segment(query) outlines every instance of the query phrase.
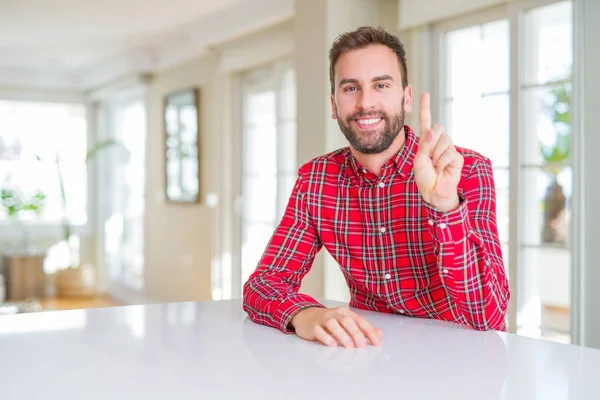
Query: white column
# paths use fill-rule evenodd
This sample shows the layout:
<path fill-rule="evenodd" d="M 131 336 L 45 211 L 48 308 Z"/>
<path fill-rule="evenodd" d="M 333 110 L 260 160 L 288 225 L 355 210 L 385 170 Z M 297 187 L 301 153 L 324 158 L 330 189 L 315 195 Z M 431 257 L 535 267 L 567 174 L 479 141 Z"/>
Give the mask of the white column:
<path fill-rule="evenodd" d="M 294 18 L 298 101 L 297 107 L 298 117 L 298 162 L 300 166 L 315 157 L 348 145 L 335 120 L 331 119 L 328 52 L 335 38 L 340 34 L 363 25 L 379 26 L 381 14 L 379 8 L 380 2 L 372 0 L 297 0 L 295 4 L 295 14 Z M 311 271 L 304 281 L 302 291 L 311 295 L 346 302 L 349 298 L 348 289 L 338 266 L 326 250 L 322 250 Z"/>
<path fill-rule="evenodd" d="M 574 268 L 573 285 L 573 334 L 574 342 L 587 346 L 600 348 L 600 268 L 597 249 L 600 236 L 600 179 L 597 175 L 600 170 L 600 158 L 598 154 L 600 147 L 600 136 L 597 131 L 600 126 L 600 100 L 597 95 L 600 88 L 600 48 L 597 43 L 600 36 L 600 0 L 574 0 L 574 42 L 575 46 L 574 63 L 574 116 L 573 120 L 574 138 L 573 149 L 574 177 L 573 228 L 574 232 L 573 264 Z"/>

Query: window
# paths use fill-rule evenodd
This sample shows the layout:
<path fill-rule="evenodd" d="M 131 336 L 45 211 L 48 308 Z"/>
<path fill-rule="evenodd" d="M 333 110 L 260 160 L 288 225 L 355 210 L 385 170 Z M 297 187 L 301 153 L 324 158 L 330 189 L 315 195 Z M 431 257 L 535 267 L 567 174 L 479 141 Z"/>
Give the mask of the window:
<path fill-rule="evenodd" d="M 43 210 L 38 217 L 32 212 L 23 212 L 19 217 L 25 220 L 59 224 L 64 216 L 68 217 L 73 225 L 84 225 L 87 221 L 87 172 L 85 162 L 87 147 L 87 130 L 86 109 L 84 105 L 76 104 L 9 101 L 0 101 L 0 188 L 11 191 L 29 203 L 32 195 L 39 191 L 46 195 Z M 57 161 L 65 185 L 66 209 L 62 205 Z M 3 206 L 0 210 L 0 220 L 8 220 L 7 208 Z"/>
<path fill-rule="evenodd" d="M 451 31 L 445 37 L 445 57 L 444 62 L 447 72 L 442 101 L 442 110 L 445 127 L 457 145 L 472 149 L 489 158 L 492 162 L 497 194 L 497 212 L 499 235 L 503 250 L 504 259 L 508 265 L 509 221 L 509 159 L 510 127 L 509 110 L 510 71 L 509 24 L 507 19 L 501 20 Z"/>
<path fill-rule="evenodd" d="M 450 21 L 439 26 L 442 47 L 441 90 L 441 119 L 457 145 L 470 148 L 491 159 L 494 171 L 497 194 L 497 214 L 504 259 L 508 270 L 510 260 L 518 260 L 510 277 L 516 308 L 514 319 L 518 334 L 569 342 L 571 275 L 569 241 L 569 215 L 572 180 L 569 156 L 570 144 L 570 106 L 572 51 L 572 36 L 571 1 L 548 1 L 546 5 L 528 9 L 521 0 L 497 9 L 496 18 L 490 18 L 491 12 L 484 13 L 486 20 L 479 23 L 473 20 L 458 26 Z M 511 63 L 510 54 L 519 54 L 519 63 Z M 518 120 L 512 121 L 511 110 L 518 110 Z M 510 199 L 517 199 L 516 207 L 509 208 Z M 511 36 L 511 26 L 516 27 L 517 35 Z"/>
<path fill-rule="evenodd" d="M 105 203 L 102 210 L 103 218 L 102 234 L 103 238 L 104 264 L 110 280 L 135 290 L 142 290 L 144 281 L 144 234 L 145 196 L 146 128 L 146 112 L 145 103 L 141 100 L 133 100 L 107 106 L 108 135 L 123 145 L 127 151 L 115 148 L 108 152 L 109 159 L 107 163 L 102 184 Z"/>
<path fill-rule="evenodd" d="M 519 174 L 522 181 L 519 204 L 520 254 L 520 266 L 524 279 L 518 279 L 521 287 L 519 302 L 520 313 L 517 323 L 523 334 L 535 336 L 544 335 L 569 342 L 571 294 L 571 257 L 569 245 L 570 201 L 572 190 L 572 174 L 569 156 L 571 139 L 570 111 L 572 56 L 572 5 L 570 1 L 562 1 L 546 6 L 527 10 L 524 14 L 523 51 L 523 69 L 519 79 L 522 117 L 519 123 L 518 137 L 522 140 L 522 155 L 519 161 Z"/>
<path fill-rule="evenodd" d="M 282 217 L 297 176 L 296 153 L 296 106 L 295 71 L 288 63 L 279 63 L 244 74 L 242 78 L 243 106 L 242 149 L 242 234 L 241 264 L 243 285 L 255 268 L 275 228 Z"/>

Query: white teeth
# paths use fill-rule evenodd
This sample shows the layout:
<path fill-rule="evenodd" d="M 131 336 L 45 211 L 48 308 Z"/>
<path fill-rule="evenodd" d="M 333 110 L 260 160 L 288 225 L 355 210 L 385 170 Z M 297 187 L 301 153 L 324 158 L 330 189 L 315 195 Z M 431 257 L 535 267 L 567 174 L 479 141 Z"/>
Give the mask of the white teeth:
<path fill-rule="evenodd" d="M 380 118 L 373 118 L 371 119 L 359 120 L 359 122 L 363 125 L 371 125 L 376 123 L 380 121 L 382 119 Z"/>

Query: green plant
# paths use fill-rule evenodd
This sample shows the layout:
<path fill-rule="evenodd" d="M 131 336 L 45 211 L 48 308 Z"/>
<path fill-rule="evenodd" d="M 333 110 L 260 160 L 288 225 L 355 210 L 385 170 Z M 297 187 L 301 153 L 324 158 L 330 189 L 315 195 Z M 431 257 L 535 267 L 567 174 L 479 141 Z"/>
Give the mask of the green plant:
<path fill-rule="evenodd" d="M 43 211 L 45 204 L 46 196 L 42 191 L 38 190 L 30 194 L 27 194 L 22 191 L 14 189 L 4 188 L 0 190 L 0 203 L 4 208 L 9 219 L 16 223 L 21 233 L 21 249 L 25 250 L 29 249 L 29 239 L 25 225 L 23 224 L 21 215 L 24 213 L 32 213 L 36 216 L 39 216 Z"/>
<path fill-rule="evenodd" d="M 45 205 L 46 195 L 41 191 L 37 190 L 32 194 L 28 195 L 21 191 L 13 189 L 7 189 L 5 188 L 0 191 L 0 199 L 2 206 L 6 209 L 6 213 L 8 217 L 14 220 L 19 219 L 19 215 L 23 212 L 31 212 L 39 216 L 42 212 Z"/>
<path fill-rule="evenodd" d="M 54 160 L 57 172 L 61 199 L 61 203 L 63 210 L 63 218 L 62 222 L 63 230 L 63 238 L 68 245 L 71 246 L 70 239 L 73 233 L 73 227 L 67 215 L 68 203 L 68 198 L 60 165 L 60 161 L 58 158 Z M 113 139 L 109 139 L 100 141 L 94 145 L 94 146 L 87 150 L 85 158 L 85 164 L 87 165 L 102 151 L 107 148 L 115 146 L 115 147 L 119 147 L 127 151 L 120 143 Z M 36 155 L 36 160 L 41 161 L 40 157 Z"/>
<path fill-rule="evenodd" d="M 546 109 L 553 122 L 555 130 L 555 137 L 554 142 L 550 145 L 546 145 L 540 142 L 540 150 L 545 162 L 547 169 L 556 177 L 564 163 L 569 160 L 571 148 L 571 85 L 567 82 L 552 89 L 551 94 L 551 101 L 546 104 Z"/>

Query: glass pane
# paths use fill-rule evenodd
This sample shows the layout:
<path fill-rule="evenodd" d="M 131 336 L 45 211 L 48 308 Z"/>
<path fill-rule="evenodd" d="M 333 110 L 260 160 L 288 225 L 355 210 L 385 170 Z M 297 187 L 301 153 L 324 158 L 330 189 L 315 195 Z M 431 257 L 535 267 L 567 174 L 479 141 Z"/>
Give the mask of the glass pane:
<path fill-rule="evenodd" d="M 260 222 L 273 223 L 276 215 L 277 183 L 277 179 L 275 175 L 260 175 L 256 176 L 248 176 L 244 177 L 244 185 L 243 189 L 244 205 L 243 211 L 244 221 Z"/>
<path fill-rule="evenodd" d="M 275 173 L 277 165 L 277 142 L 276 138 L 277 132 L 275 124 L 270 125 L 254 126 L 247 126 L 244 131 L 243 170 L 247 173 L 264 173 L 271 174 Z"/>
<path fill-rule="evenodd" d="M 524 163 L 530 165 L 546 165 L 553 164 L 557 167 L 570 163 L 571 125 L 571 83 L 564 84 L 547 87 L 524 89 L 524 108 L 526 117 L 522 129 L 527 134 L 521 135 L 525 138 L 524 155 Z"/>
<path fill-rule="evenodd" d="M 244 105 L 244 120 L 245 124 L 262 126 L 269 125 L 274 125 L 276 122 L 276 91 L 263 91 L 265 92 L 251 93 L 247 94 Z"/>
<path fill-rule="evenodd" d="M 557 174 L 538 168 L 523 168 L 523 185 L 521 217 L 523 243 L 530 245 L 542 245 L 550 247 L 568 247 L 569 243 L 570 203 L 572 192 L 572 173 L 571 168 L 565 167 Z"/>
<path fill-rule="evenodd" d="M 509 95 L 496 95 L 483 97 L 471 97 L 463 96 L 447 104 L 447 130 L 456 145 L 461 147 L 465 147 L 478 152 L 490 159 L 494 167 L 509 167 Z"/>
<path fill-rule="evenodd" d="M 572 56 L 573 52 L 572 45 L 573 36 L 572 27 L 572 1 L 563 1 L 548 6 L 536 8 L 526 13 L 524 21 L 526 30 L 524 54 L 529 55 L 528 62 L 524 64 L 525 83 L 540 83 L 565 79 L 570 79 L 572 71 Z"/>
<path fill-rule="evenodd" d="M 168 105 L 165 110 L 166 130 L 169 135 L 176 135 L 179 130 L 179 120 L 177 108 L 175 105 Z"/>
<path fill-rule="evenodd" d="M 570 252 L 564 249 L 552 248 L 523 248 L 522 253 L 522 259 L 521 274 L 525 279 L 519 279 L 519 306 L 520 312 L 518 316 L 519 333 L 529 336 L 538 337 L 547 337 L 552 340 L 551 333 L 555 332 L 568 334 L 570 328 L 569 321 L 571 268 L 570 261 Z"/>
<path fill-rule="evenodd" d="M 481 84 L 477 77 L 481 77 L 481 71 L 478 64 L 478 59 L 472 55 L 479 54 L 474 50 L 481 47 L 480 34 L 480 26 L 473 26 L 448 33 L 446 40 L 447 46 L 447 60 L 448 72 L 446 94 L 447 97 L 455 99 L 462 96 L 475 97 L 481 95 Z"/>
<path fill-rule="evenodd" d="M 195 196 L 198 192 L 198 159 L 194 158 L 183 158 L 181 161 L 182 188 L 185 192 L 185 193 L 191 197 Z"/>
<path fill-rule="evenodd" d="M 250 275 L 255 269 L 274 231 L 274 224 L 246 223 L 243 229 L 242 260 L 242 282 L 245 283 Z"/>
<path fill-rule="evenodd" d="M 447 34 L 447 63 L 449 70 L 449 78 L 447 82 L 447 96 L 451 98 L 474 97 L 479 96 L 483 93 L 496 92 L 507 92 L 509 88 L 509 25 L 506 19 L 478 26 L 474 26 L 453 31 Z"/>
<path fill-rule="evenodd" d="M 279 143 L 278 147 L 279 151 L 278 158 L 279 162 L 279 166 L 278 170 L 284 173 L 294 173 L 298 170 L 296 150 L 297 148 L 296 120 L 280 122 L 278 135 Z"/>
<path fill-rule="evenodd" d="M 482 42 L 481 53 L 484 92 L 508 92 L 510 85 L 510 39 L 509 24 L 508 20 L 502 20 L 482 25 Z"/>

